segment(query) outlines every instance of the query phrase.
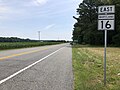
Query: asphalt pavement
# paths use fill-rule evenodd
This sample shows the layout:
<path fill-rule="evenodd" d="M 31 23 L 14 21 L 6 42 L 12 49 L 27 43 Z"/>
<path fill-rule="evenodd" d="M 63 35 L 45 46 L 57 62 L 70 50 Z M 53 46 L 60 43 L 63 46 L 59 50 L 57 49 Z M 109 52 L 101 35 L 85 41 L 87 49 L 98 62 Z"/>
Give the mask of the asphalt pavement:
<path fill-rule="evenodd" d="M 72 62 L 72 50 L 70 45 L 68 44 L 61 44 L 57 45 L 45 46 L 40 47 L 28 48 L 20 49 L 8 50 L 0 51 L 0 90 L 73 90 L 73 81 Z"/>

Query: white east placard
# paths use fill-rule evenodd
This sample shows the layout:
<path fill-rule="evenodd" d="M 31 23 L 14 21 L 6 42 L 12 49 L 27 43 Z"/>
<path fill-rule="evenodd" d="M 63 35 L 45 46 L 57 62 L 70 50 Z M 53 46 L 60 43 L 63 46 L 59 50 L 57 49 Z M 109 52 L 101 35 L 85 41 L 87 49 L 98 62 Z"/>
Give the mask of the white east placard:
<path fill-rule="evenodd" d="M 106 6 L 99 6 L 98 9 L 98 14 L 104 14 L 111 13 L 115 13 L 115 6 L 113 5 L 108 5 Z"/>
<path fill-rule="evenodd" d="M 114 20 L 98 20 L 98 30 L 114 30 Z"/>

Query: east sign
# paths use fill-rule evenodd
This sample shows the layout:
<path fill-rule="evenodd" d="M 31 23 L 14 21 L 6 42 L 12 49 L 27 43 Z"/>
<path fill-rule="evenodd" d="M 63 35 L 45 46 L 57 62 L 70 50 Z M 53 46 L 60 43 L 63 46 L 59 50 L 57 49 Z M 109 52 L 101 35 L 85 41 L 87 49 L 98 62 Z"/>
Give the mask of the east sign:
<path fill-rule="evenodd" d="M 114 30 L 115 26 L 114 28 L 114 24 L 115 14 L 114 16 L 115 12 L 115 6 L 113 5 L 109 5 L 107 6 L 99 6 L 98 9 L 98 30 Z"/>
<path fill-rule="evenodd" d="M 115 13 L 115 6 L 113 5 L 110 5 L 106 6 L 99 6 L 98 12 L 99 14 L 110 13 Z"/>

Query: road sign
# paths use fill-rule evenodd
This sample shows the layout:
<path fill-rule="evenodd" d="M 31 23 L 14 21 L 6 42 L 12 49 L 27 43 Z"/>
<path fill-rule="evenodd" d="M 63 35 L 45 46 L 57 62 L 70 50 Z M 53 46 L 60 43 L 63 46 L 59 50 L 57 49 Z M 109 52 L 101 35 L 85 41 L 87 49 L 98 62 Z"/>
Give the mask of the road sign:
<path fill-rule="evenodd" d="M 114 20 L 98 20 L 98 30 L 114 30 Z"/>
<path fill-rule="evenodd" d="M 114 27 L 115 23 L 114 25 L 115 14 L 114 16 L 115 10 L 115 6 L 113 5 L 108 5 L 106 6 L 99 6 L 98 9 L 98 30 L 114 30 Z M 111 13 L 112 13 L 112 14 L 111 15 Z"/>
<path fill-rule="evenodd" d="M 115 19 L 115 15 L 113 14 L 109 14 L 111 15 L 98 15 L 98 20 L 114 20 Z"/>
<path fill-rule="evenodd" d="M 115 6 L 113 5 L 108 5 L 106 6 L 99 6 L 98 8 L 98 12 L 99 14 L 110 13 L 115 13 Z"/>
<path fill-rule="evenodd" d="M 98 9 L 98 30 L 104 30 L 105 32 L 105 38 L 104 42 L 105 40 L 104 44 L 105 42 L 104 55 L 104 85 L 106 85 L 106 55 L 107 41 L 107 30 L 114 30 L 114 24 L 115 14 L 114 16 L 115 10 L 115 6 L 113 5 L 109 5 L 105 6 L 99 6 Z"/>

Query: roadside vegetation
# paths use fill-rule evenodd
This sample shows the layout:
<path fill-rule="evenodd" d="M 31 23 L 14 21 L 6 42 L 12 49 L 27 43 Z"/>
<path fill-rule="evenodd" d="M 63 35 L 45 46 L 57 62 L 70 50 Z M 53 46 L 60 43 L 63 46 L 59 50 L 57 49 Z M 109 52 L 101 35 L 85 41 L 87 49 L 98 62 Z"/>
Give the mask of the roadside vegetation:
<path fill-rule="evenodd" d="M 73 63 L 74 79 L 74 90 L 120 90 L 120 48 L 108 47 L 107 50 L 107 83 L 106 87 L 104 86 L 103 81 L 103 62 L 104 48 L 102 47 L 93 47 L 82 45 L 74 45 L 73 48 Z"/>
<path fill-rule="evenodd" d="M 83 0 L 82 3 L 78 3 L 78 8 L 76 9 L 77 15 L 78 16 L 73 16 L 73 17 L 76 21 L 74 25 L 73 32 L 73 38 L 72 36 L 73 42 L 70 44 L 84 44 L 82 45 L 73 45 L 73 62 L 74 80 L 74 89 L 77 90 L 120 90 L 120 48 L 120 0 Z M 99 31 L 98 28 L 98 7 L 103 5 L 115 5 L 115 27 L 116 27 L 114 31 L 108 31 L 107 42 L 108 45 L 113 47 L 108 47 L 107 50 L 107 83 L 106 87 L 104 87 L 103 80 L 103 62 L 104 48 L 102 47 L 98 47 L 104 45 L 104 31 Z M 87 46 L 87 45 L 91 45 L 91 46 Z M 91 47 L 93 46 L 94 44 L 94 47 Z M 116 47 L 116 48 L 114 47 L 115 45 Z"/>
<path fill-rule="evenodd" d="M 108 31 L 108 44 L 114 46 L 120 46 L 120 0 L 83 0 L 83 2 L 82 3 L 78 3 L 79 6 L 78 7 L 76 10 L 77 14 L 77 16 L 73 16 L 73 17 L 76 21 L 75 25 L 74 23 L 73 34 L 73 41 L 80 44 L 84 44 L 97 45 L 103 45 L 104 37 L 104 31 L 102 31 L 98 30 L 98 6 L 105 5 L 115 5 L 115 28 L 116 26 L 115 30 L 112 31 Z"/>
<path fill-rule="evenodd" d="M 50 45 L 59 44 L 63 42 L 0 42 L 0 50 L 11 49 L 21 48 L 34 47 L 41 46 Z"/>

